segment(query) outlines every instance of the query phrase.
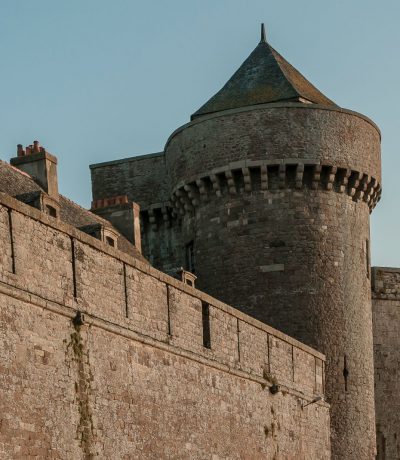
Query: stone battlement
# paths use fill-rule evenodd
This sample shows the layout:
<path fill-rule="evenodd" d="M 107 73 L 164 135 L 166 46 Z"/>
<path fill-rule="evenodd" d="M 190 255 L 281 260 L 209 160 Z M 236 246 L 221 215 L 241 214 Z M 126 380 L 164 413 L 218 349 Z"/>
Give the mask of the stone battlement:
<path fill-rule="evenodd" d="M 286 391 L 294 392 L 307 400 L 323 393 L 324 357 L 321 353 L 203 293 L 184 284 L 70 226 L 25 205 L 4 194 L 0 194 L 0 221 L 1 231 L 0 272 L 1 292 L 21 296 L 41 307 L 71 318 L 79 311 L 84 313 L 87 322 L 135 339 L 209 365 L 270 386 L 274 383 Z M 209 343 L 205 344 L 205 329 L 209 331 Z M 208 312 L 205 319 L 205 306 Z"/>
<path fill-rule="evenodd" d="M 371 210 L 375 207 L 381 196 L 381 187 L 376 178 L 358 171 L 336 165 L 330 165 L 317 160 L 295 158 L 297 159 L 271 160 L 258 161 L 254 160 L 245 160 L 232 163 L 225 167 L 218 168 L 189 179 L 185 183 L 181 183 L 173 190 L 171 201 L 177 213 L 181 214 L 196 207 L 202 201 L 207 201 L 211 196 L 234 195 L 247 192 L 273 190 L 296 189 L 308 188 L 314 190 L 319 189 L 347 194 L 355 201 L 365 201 Z"/>

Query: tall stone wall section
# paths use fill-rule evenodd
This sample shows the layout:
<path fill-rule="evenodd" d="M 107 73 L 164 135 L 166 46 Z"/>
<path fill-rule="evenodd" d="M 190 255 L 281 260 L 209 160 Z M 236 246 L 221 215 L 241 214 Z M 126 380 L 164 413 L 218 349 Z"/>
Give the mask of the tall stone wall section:
<path fill-rule="evenodd" d="M 107 198 L 120 195 L 127 194 L 129 199 L 133 201 L 133 196 L 144 210 L 157 203 L 161 203 L 168 199 L 166 170 L 165 167 L 165 156 L 163 152 L 156 153 L 96 164 L 90 166 L 92 181 L 92 192 L 94 200 Z"/>
<path fill-rule="evenodd" d="M 400 337 L 399 333 L 400 319 L 400 268 L 374 267 L 372 271 L 373 326 L 374 340 L 375 390 L 378 460 L 387 460 L 400 458 Z"/>
<path fill-rule="evenodd" d="M 369 214 L 380 197 L 380 133 L 372 122 L 361 115 L 341 109 L 333 109 L 312 104 L 277 104 L 230 110 L 199 118 L 172 133 L 165 148 L 166 163 L 171 192 L 171 203 L 182 222 L 182 242 L 192 240 L 195 254 L 197 281 L 199 288 L 315 348 L 327 355 L 327 396 L 331 406 L 333 457 L 346 459 L 373 458 L 375 454 L 375 424 L 373 370 L 372 321 L 370 290 L 369 233 Z"/>
<path fill-rule="evenodd" d="M 330 459 L 329 422 L 329 406 L 323 401 L 302 407 L 324 391 L 324 357 L 320 353 L 220 302 L 38 211 L 0 194 L 0 384 L 0 455 L 1 459 L 32 458 L 153 458 L 300 459 Z M 205 325 L 210 328 L 209 341 L 205 342 Z M 277 385 L 279 393 L 271 392 Z"/>

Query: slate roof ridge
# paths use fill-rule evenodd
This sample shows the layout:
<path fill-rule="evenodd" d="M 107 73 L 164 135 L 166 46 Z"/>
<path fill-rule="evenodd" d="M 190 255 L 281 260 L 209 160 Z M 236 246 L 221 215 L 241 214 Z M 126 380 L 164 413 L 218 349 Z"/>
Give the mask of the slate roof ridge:
<path fill-rule="evenodd" d="M 32 176 L 16 167 L 5 161 L 0 159 L 0 163 L 5 165 L 10 168 L 22 175 L 25 176 L 31 180 L 34 181 L 37 186 L 41 189 L 40 185 L 37 184 L 32 177 Z"/>
<path fill-rule="evenodd" d="M 94 213 L 91 210 L 84 207 L 67 197 L 61 194 L 59 194 L 60 198 L 66 202 L 73 207 L 78 208 L 81 212 L 88 213 L 87 215 L 89 216 L 100 223 L 101 222 L 105 224 L 105 226 L 107 226 L 111 228 L 113 228 L 112 224 L 110 222 Z"/>
<path fill-rule="evenodd" d="M 285 63 L 299 73 L 289 62 L 284 59 L 282 55 L 278 52 L 268 43 L 266 43 L 267 45 L 270 49 L 271 53 L 275 59 L 276 62 L 279 68 L 287 81 L 287 83 L 291 86 L 293 90 L 299 96 L 297 97 L 302 97 L 301 95 L 295 86 L 293 82 L 285 70 L 285 69 L 280 60 L 284 61 Z"/>
<path fill-rule="evenodd" d="M 307 86 L 311 88 L 317 92 L 328 102 L 333 106 L 338 107 L 336 104 L 327 97 L 314 85 L 298 70 L 291 64 L 277 51 L 273 47 L 267 43 L 271 50 L 276 60 L 278 65 L 288 82 L 300 97 L 307 99 L 297 87 L 296 83 L 294 82 L 292 77 L 288 74 L 287 69 L 288 68 L 295 73 L 297 77 L 303 80 L 307 85 Z M 279 61 L 281 58 L 282 62 Z"/>

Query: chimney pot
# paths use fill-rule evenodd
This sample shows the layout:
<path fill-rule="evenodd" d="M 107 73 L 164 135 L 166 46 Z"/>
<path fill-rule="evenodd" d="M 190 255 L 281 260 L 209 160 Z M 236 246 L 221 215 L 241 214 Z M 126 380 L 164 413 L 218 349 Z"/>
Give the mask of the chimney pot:
<path fill-rule="evenodd" d="M 33 152 L 35 153 L 39 153 L 40 151 L 40 146 L 39 141 L 35 140 L 33 143 Z"/>
<path fill-rule="evenodd" d="M 22 144 L 18 144 L 17 147 L 17 155 L 18 157 L 23 156 L 25 156 L 25 152 L 26 153 L 24 149 Z"/>

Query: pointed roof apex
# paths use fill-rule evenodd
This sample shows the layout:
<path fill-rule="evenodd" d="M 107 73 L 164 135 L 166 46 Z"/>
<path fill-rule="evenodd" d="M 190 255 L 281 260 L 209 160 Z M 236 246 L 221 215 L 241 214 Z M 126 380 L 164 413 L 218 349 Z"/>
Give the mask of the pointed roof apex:
<path fill-rule="evenodd" d="M 266 43 L 266 35 L 264 23 L 261 23 L 261 38 L 260 43 Z"/>
<path fill-rule="evenodd" d="M 299 102 L 337 107 L 335 103 L 326 97 L 315 87 L 297 70 L 290 64 L 267 42 L 264 24 L 261 23 L 261 39 L 258 45 L 223 87 L 198 110 L 192 115 L 192 119 L 204 115 L 225 110 L 239 108 L 253 105 L 277 102 Z"/>

